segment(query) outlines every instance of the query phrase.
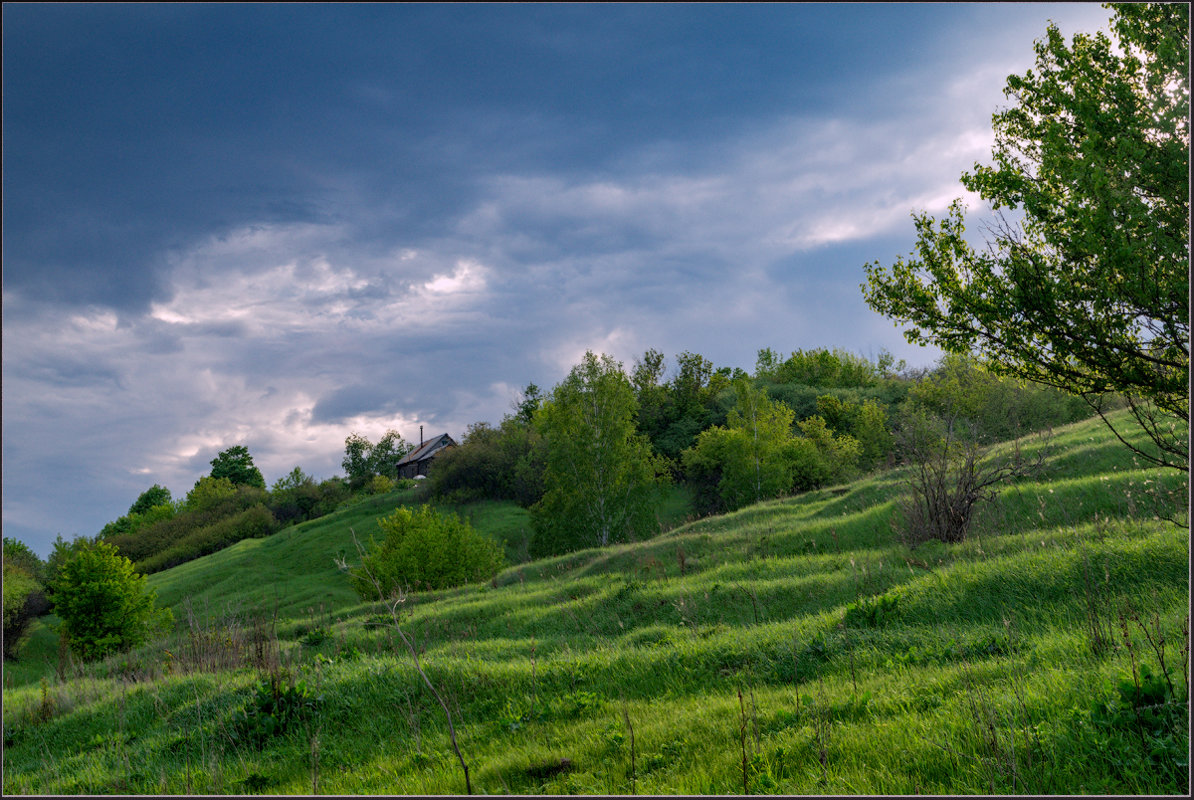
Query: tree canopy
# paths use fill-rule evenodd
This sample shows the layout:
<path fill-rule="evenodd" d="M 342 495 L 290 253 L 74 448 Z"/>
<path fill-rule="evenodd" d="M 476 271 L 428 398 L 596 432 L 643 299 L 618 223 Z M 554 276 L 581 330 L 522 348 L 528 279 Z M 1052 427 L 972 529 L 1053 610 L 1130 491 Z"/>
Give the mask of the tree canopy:
<path fill-rule="evenodd" d="M 61 620 L 60 632 L 74 652 L 85 660 L 95 660 L 111 652 L 126 650 L 146 641 L 155 623 L 168 620 L 170 610 L 159 611 L 155 604 L 156 592 L 148 587 L 144 576 L 135 572 L 131 561 L 118 553 L 116 547 L 105 542 L 93 543 L 78 539 L 79 544 L 66 555 L 50 585 L 54 610 Z"/>
<path fill-rule="evenodd" d="M 532 555 L 539 556 L 630 540 L 648 533 L 654 523 L 653 507 L 663 467 L 653 458 L 646 438 L 635 431 L 635 393 L 620 364 L 608 356 L 588 353 L 536 412 L 535 419 L 547 445 L 544 475 L 545 495 L 534 508 L 535 533 L 531 545 Z"/>
<path fill-rule="evenodd" d="M 1100 414 L 1109 395 L 1122 395 L 1156 447 L 1136 451 L 1148 461 L 1188 471 L 1189 281 L 1189 77 L 1188 5 L 1182 4 L 1115 4 L 1113 8 L 1113 36 L 1077 34 L 1068 45 L 1055 25 L 1036 44 L 1035 69 L 1008 78 L 1005 93 L 1012 105 L 994 114 L 993 165 L 977 164 L 961 183 L 989 203 L 996 217 L 985 226 L 986 249 L 975 249 L 965 237 L 964 204 L 956 200 L 943 221 L 915 213 L 916 252 L 886 270 L 876 262 L 867 266 L 866 300 L 873 309 L 909 326 L 904 333 L 909 342 L 935 344 L 948 352 L 976 352 L 996 371 L 1083 395 Z"/>
<path fill-rule="evenodd" d="M 266 485 L 260 470 L 254 465 L 252 457 L 247 448 L 242 445 L 236 445 L 221 452 L 211 461 L 212 469 L 210 476 L 216 479 L 225 478 L 235 485 L 244 485 L 265 489 Z"/>

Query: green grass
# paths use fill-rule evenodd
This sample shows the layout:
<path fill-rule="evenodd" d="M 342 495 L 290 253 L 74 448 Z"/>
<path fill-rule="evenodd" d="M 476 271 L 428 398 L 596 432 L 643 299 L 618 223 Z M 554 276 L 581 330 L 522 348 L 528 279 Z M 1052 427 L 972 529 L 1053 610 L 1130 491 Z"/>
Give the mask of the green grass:
<path fill-rule="evenodd" d="M 1162 719 L 1116 704 L 1146 664 L 1159 673 L 1158 636 L 1175 691 L 1184 701 L 1189 553 L 1188 531 L 1163 520 L 1185 477 L 1143 468 L 1095 420 L 1058 430 L 1044 474 L 1003 488 L 997 501 L 981 511 L 966 542 L 903 547 L 891 530 L 901 472 L 883 472 L 849 484 L 681 525 L 648 541 L 512 565 L 490 583 L 413 596 L 402 607 L 403 631 L 414 640 L 429 678 L 448 699 L 474 790 L 485 793 L 736 794 L 746 792 L 783 794 L 1050 793 L 1185 794 L 1188 771 L 1186 707 Z M 401 498 L 383 497 L 262 540 L 253 540 L 150 577 L 160 596 L 184 621 L 186 603 L 228 625 L 238 611 L 277 608 L 280 660 L 323 699 L 316 712 L 258 748 L 238 737 L 237 719 L 261 673 L 253 668 L 182 671 L 185 635 L 80 669 L 66 682 L 54 680 L 55 642 L 43 621 L 26 646 L 23 680 L 5 681 L 5 793 L 184 793 L 462 794 L 464 785 L 441 712 L 404 651 L 395 652 L 382 607 L 359 602 L 332 562 Z M 516 553 L 526 518 L 499 504 L 479 504 L 459 511 Z M 1109 634 L 1109 647 L 1093 648 L 1092 623 Z M 684 500 L 675 498 L 670 520 L 682 519 Z"/>

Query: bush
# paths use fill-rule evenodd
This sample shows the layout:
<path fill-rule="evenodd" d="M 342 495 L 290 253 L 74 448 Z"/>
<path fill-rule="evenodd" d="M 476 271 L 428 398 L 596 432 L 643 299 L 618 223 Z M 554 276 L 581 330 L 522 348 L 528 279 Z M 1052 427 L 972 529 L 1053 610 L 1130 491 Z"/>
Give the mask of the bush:
<path fill-rule="evenodd" d="M 132 562 L 119 554 L 113 545 L 99 541 L 76 548 L 65 560 L 51 585 L 54 610 L 61 620 L 60 633 L 74 653 L 86 661 L 97 660 L 112 652 L 127 650 L 146 641 L 155 623 L 163 623 L 171 618 L 169 610 L 158 611 L 155 606 L 156 592 L 148 588 L 145 578 L 134 570 Z"/>
<path fill-rule="evenodd" d="M 288 672 L 271 673 L 254 684 L 253 696 L 233 715 L 233 735 L 258 748 L 262 747 L 273 737 L 287 735 L 311 718 L 318 711 L 323 697 L 317 697 L 304 681 L 293 682 Z"/>
<path fill-rule="evenodd" d="M 38 580 L 28 570 L 17 564 L 8 562 L 7 555 L 3 567 L 3 655 L 5 659 L 15 659 L 20 640 L 30 623 L 37 617 L 49 610 L 49 603 Z"/>
<path fill-rule="evenodd" d="M 906 409 L 896 433 L 897 448 L 903 460 L 912 467 L 906 484 L 909 493 L 898 503 L 904 522 L 900 534 L 904 544 L 913 547 L 933 538 L 946 543 L 962 542 L 966 537 L 975 505 L 995 497 L 997 485 L 1005 481 L 1031 474 L 1039 469 L 1048 449 L 1043 447 L 1034 460 L 1026 459 L 1017 447 L 1011 455 L 995 460 L 982 460 L 973 429 L 954 420 L 944 420 L 927 415 L 923 409 Z"/>
<path fill-rule="evenodd" d="M 503 565 L 502 547 L 498 543 L 479 533 L 454 513 L 442 514 L 425 505 L 415 510 L 403 507 L 377 522 L 385 535 L 383 542 L 373 542 L 360 567 L 349 575 L 351 585 L 364 600 L 378 600 L 398 589 L 441 589 L 492 578 Z"/>
<path fill-rule="evenodd" d="M 845 481 L 856 472 L 862 448 L 857 439 L 845 434 L 835 436 L 822 417 L 815 415 L 796 424 L 804 436 L 793 439 L 789 447 L 794 488 L 800 490 L 816 489 L 827 484 Z"/>
<path fill-rule="evenodd" d="M 543 496 L 543 456 L 541 452 L 541 437 L 537 431 L 519 418 L 506 417 L 498 428 L 482 422 L 470 424 L 459 446 L 440 452 L 428 476 L 431 494 L 438 497 L 463 496 L 494 500 L 509 499 L 529 508 Z"/>
<path fill-rule="evenodd" d="M 370 481 L 368 487 L 368 492 L 375 495 L 388 493 L 394 490 L 395 486 L 394 482 L 390 477 L 383 475 L 375 475 Z"/>
<path fill-rule="evenodd" d="M 157 572 L 217 551 L 248 538 L 262 538 L 275 532 L 278 528 L 277 522 L 270 511 L 262 505 L 258 504 L 231 516 L 226 517 L 206 526 L 192 530 L 181 539 L 164 549 L 137 562 L 137 566 L 146 573 Z"/>
<path fill-rule="evenodd" d="M 103 537 L 144 570 L 147 560 L 187 541 L 193 542 L 203 538 L 202 531 L 220 524 L 223 520 L 240 515 L 250 508 L 263 505 L 269 499 L 264 491 L 256 487 L 221 485 L 222 480 L 213 483 L 213 479 L 205 478 L 199 482 L 206 487 L 199 490 L 196 504 L 169 518 L 141 527 L 130 533 Z M 230 540 L 227 544 L 258 534 L 249 533 Z"/>

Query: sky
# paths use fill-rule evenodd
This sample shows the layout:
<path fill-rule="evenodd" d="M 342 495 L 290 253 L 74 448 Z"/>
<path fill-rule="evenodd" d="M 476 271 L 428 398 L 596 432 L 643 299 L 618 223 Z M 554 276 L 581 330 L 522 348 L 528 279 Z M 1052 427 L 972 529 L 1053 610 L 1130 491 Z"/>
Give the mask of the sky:
<path fill-rule="evenodd" d="M 391 427 L 410 441 L 502 419 L 527 383 L 554 387 L 588 350 L 609 353 L 630 368 L 646 349 L 700 353 L 717 365 L 753 370 L 758 349 L 840 348 L 873 358 L 885 349 L 912 366 L 930 366 L 940 353 L 906 344 L 898 326 L 867 308 L 860 290 L 867 262 L 891 263 L 914 246 L 913 210 L 941 214 L 957 196 L 983 211 L 957 179 L 991 154 L 991 114 L 1005 105 L 1004 80 L 1033 66 L 1032 44 L 1053 20 L 1065 35 L 1106 29 L 1109 12 L 1094 3 L 650 5 L 4 4 L 3 12 L 3 532 L 47 556 L 55 536 L 94 535 L 154 483 L 183 498 L 220 450 L 243 443 L 270 484 L 296 466 L 320 479 L 340 473 L 345 437 L 355 431 L 375 440 Z"/>

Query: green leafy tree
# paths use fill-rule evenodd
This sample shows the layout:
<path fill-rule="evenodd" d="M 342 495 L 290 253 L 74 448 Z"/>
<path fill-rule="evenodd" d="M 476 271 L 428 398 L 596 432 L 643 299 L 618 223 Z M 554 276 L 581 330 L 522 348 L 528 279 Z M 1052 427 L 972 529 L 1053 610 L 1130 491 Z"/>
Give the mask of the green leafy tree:
<path fill-rule="evenodd" d="M 353 432 L 345 439 L 345 455 L 342 461 L 342 466 L 348 479 L 350 487 L 355 490 L 364 486 L 372 476 L 372 464 L 370 458 L 374 445 L 366 438 L 360 434 Z"/>
<path fill-rule="evenodd" d="M 543 397 L 540 388 L 531 381 L 522 392 L 520 400 L 515 405 L 515 418 L 524 424 L 530 425 L 536 412 L 541 404 Z"/>
<path fill-rule="evenodd" d="M 260 470 L 254 465 L 252 457 L 247 448 L 242 445 L 236 445 L 221 452 L 211 461 L 212 469 L 210 474 L 213 479 L 225 478 L 235 485 L 243 485 L 266 489 L 266 484 Z"/>
<path fill-rule="evenodd" d="M 716 476 L 720 509 L 734 510 L 753 503 L 780 496 L 790 491 L 793 482 L 788 447 L 792 434 L 793 413 L 791 409 L 768 398 L 765 391 L 753 387 L 743 378 L 735 384 L 737 403 L 728 413 L 726 425 L 709 428 L 698 436 L 696 445 L 684 453 L 684 465 L 698 492 Z M 702 504 L 709 510 L 706 496 Z"/>
<path fill-rule="evenodd" d="M 836 435 L 821 416 L 815 415 L 797 423 L 801 435 L 793 438 L 788 450 L 792 465 L 794 488 L 802 490 L 814 489 L 829 484 L 844 481 L 855 475 L 862 449 L 858 440 L 847 434 Z"/>
<path fill-rule="evenodd" d="M 170 505 L 172 501 L 171 493 L 166 487 L 155 484 L 140 495 L 128 510 L 129 515 L 146 513 L 152 508 L 164 505 Z"/>
<path fill-rule="evenodd" d="M 359 568 L 349 572 L 349 582 L 363 599 L 372 600 L 384 599 L 395 591 L 442 589 L 490 579 L 501 569 L 504 559 L 501 544 L 478 532 L 454 513 L 441 513 L 424 504 L 416 509 L 401 507 L 377 522 L 385 536 L 381 542 L 373 541 Z M 379 588 L 384 597 L 378 597 Z"/>
<path fill-rule="evenodd" d="M 874 399 L 867 399 L 861 402 L 853 402 L 831 395 L 822 395 L 817 398 L 817 416 L 823 418 L 827 427 L 837 432 L 848 434 L 858 441 L 859 447 L 858 466 L 863 470 L 868 470 L 880 464 L 892 450 L 893 442 L 885 410 Z"/>
<path fill-rule="evenodd" d="M 348 478 L 350 487 L 355 491 L 365 488 L 374 476 L 381 475 L 394 479 L 398 478 L 398 463 L 413 447 L 403 439 L 397 431 L 391 429 L 387 431 L 376 444 L 360 434 L 354 432 L 345 439 L 345 455 L 342 461 L 342 466 Z"/>
<path fill-rule="evenodd" d="M 187 511 L 196 512 L 204 511 L 220 504 L 228 498 L 233 497 L 237 491 L 236 487 L 228 477 L 204 476 L 198 480 L 183 502 L 183 509 Z"/>
<path fill-rule="evenodd" d="M 376 444 L 372 448 L 369 455 L 369 468 L 372 475 L 388 477 L 392 480 L 398 478 L 398 464 L 405 455 L 412 450 L 412 445 L 402 438 L 397 431 L 391 429 L 386 431 Z"/>
<path fill-rule="evenodd" d="M 962 184 L 988 202 L 997 216 L 986 228 L 986 248 L 974 248 L 964 236 L 964 206 L 957 200 L 941 222 L 916 213 L 917 252 L 887 268 L 868 264 L 864 293 L 869 306 L 903 324 L 909 342 L 934 344 L 949 352 L 979 354 L 992 370 L 1082 395 L 1102 415 L 1108 395 L 1122 394 L 1152 447 L 1129 446 L 1147 461 L 1188 471 L 1189 287 L 1189 6 L 1185 4 L 1113 4 L 1112 36 L 1076 34 L 1069 45 L 1053 24 L 1036 44 L 1036 67 L 1022 76 L 1010 76 L 1004 93 L 1013 103 L 995 114 L 993 161 L 962 176 Z"/>
<path fill-rule="evenodd" d="M 132 562 L 119 554 L 114 546 L 103 541 L 77 547 L 62 563 L 51 586 L 54 611 L 61 620 L 60 631 L 75 654 L 87 661 L 96 660 L 110 653 L 129 649 L 146 641 L 156 625 L 165 623 L 171 617 L 168 609 L 160 611 L 155 606 L 156 592 L 148 587 L 144 576 L 135 571 Z"/>
<path fill-rule="evenodd" d="M 536 557 L 644 537 L 653 530 L 663 467 L 652 455 L 647 440 L 635 431 L 635 393 L 620 364 L 608 356 L 586 352 L 583 362 L 575 367 L 535 415 L 545 442 L 544 497 L 532 508 L 534 527 L 530 551 Z"/>

